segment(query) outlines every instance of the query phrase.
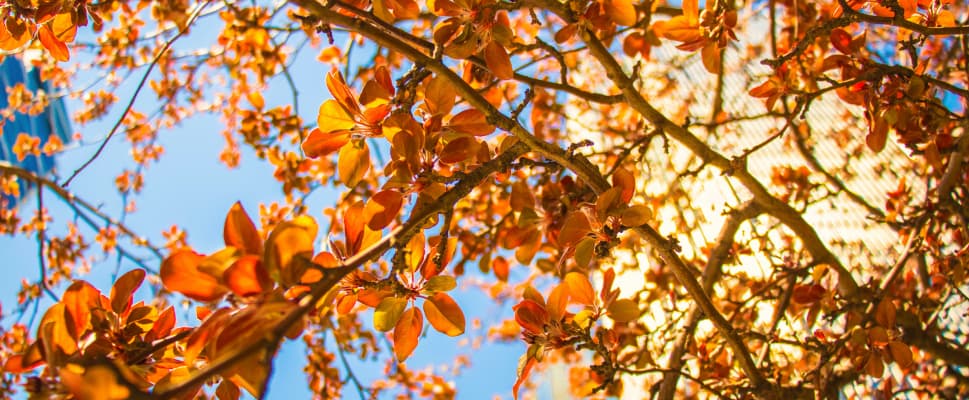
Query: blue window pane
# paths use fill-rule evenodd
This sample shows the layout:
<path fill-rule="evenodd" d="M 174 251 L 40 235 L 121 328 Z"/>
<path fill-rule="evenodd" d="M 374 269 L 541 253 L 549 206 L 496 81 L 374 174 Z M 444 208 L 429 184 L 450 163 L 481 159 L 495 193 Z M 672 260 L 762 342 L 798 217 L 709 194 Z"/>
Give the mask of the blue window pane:
<path fill-rule="evenodd" d="M 18 161 L 12 149 L 18 137 L 22 132 L 39 138 L 41 145 L 46 144 L 50 135 L 57 135 L 65 145 L 71 138 L 69 119 L 62 99 L 58 98 L 51 100 L 47 108 L 37 115 L 30 115 L 16 111 L 11 119 L 2 120 L 2 137 L 0 137 L 0 161 L 15 165 L 40 175 L 45 175 L 54 168 L 54 158 L 43 155 L 38 157 L 31 155 Z M 20 59 L 13 56 L 6 56 L 0 64 L 0 85 L 3 89 L 0 93 L 0 110 L 9 107 L 8 94 L 11 89 L 19 84 L 23 84 L 28 91 L 35 92 L 42 90 L 49 94 L 52 92 L 49 82 L 41 82 L 39 71 L 34 67 L 25 68 Z M 20 179 L 21 199 L 4 195 L 6 207 L 12 208 L 24 197 L 29 189 L 29 183 Z"/>

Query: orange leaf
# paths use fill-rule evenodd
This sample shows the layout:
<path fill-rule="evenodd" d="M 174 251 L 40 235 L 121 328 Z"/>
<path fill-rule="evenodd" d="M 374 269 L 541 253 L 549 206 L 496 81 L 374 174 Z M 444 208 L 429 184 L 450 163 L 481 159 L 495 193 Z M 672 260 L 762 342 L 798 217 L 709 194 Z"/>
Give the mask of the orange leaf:
<path fill-rule="evenodd" d="M 495 126 L 488 123 L 484 113 L 476 109 L 467 109 L 453 116 L 448 123 L 448 127 L 457 132 L 465 133 L 477 136 L 483 136 L 491 134 L 495 130 Z"/>
<path fill-rule="evenodd" d="M 590 224 L 585 214 L 581 212 L 572 212 L 567 216 L 559 233 L 557 241 L 560 247 L 566 247 L 575 244 L 589 233 L 591 232 Z"/>
<path fill-rule="evenodd" d="M 606 15 L 614 22 L 618 25 L 623 26 L 630 26 L 635 25 L 637 18 L 636 9 L 631 0 L 604 0 L 603 4 Z"/>
<path fill-rule="evenodd" d="M 39 26 L 38 37 L 42 44 L 56 60 L 63 62 L 70 60 L 70 53 L 65 43 L 58 39 L 47 24 Z"/>
<path fill-rule="evenodd" d="M 536 201 L 531 189 L 525 181 L 518 181 L 512 184 L 510 199 L 508 200 L 513 211 L 521 211 L 526 208 L 536 208 Z"/>
<path fill-rule="evenodd" d="M 347 250 L 349 255 L 356 254 L 360 249 L 362 243 L 366 221 L 365 216 L 365 207 L 363 201 L 358 201 L 350 206 L 344 213 L 343 217 L 344 229 Z"/>
<path fill-rule="evenodd" d="M 412 236 L 405 247 L 404 262 L 410 272 L 416 271 L 423 263 L 425 256 L 425 238 L 423 231 L 419 231 L 414 235 Z"/>
<path fill-rule="evenodd" d="M 302 144 L 301 147 L 306 156 L 310 158 L 315 158 L 328 155 L 339 150 L 350 141 L 349 130 L 343 130 L 332 132 L 325 132 L 315 127 L 309 134 Z"/>
<path fill-rule="evenodd" d="M 78 280 L 71 284 L 62 296 L 61 301 L 65 306 L 74 324 L 72 328 L 74 332 L 83 332 L 89 322 L 90 314 L 92 308 L 101 308 L 99 304 L 99 300 L 102 296 L 99 291 L 87 282 Z"/>
<path fill-rule="evenodd" d="M 141 284 L 145 276 L 145 271 L 141 269 L 133 269 L 117 279 L 112 288 L 110 296 L 112 310 L 120 314 L 129 308 L 131 304 L 133 294 Z"/>
<path fill-rule="evenodd" d="M 423 317 L 419 308 L 411 307 L 402 314 L 394 330 L 393 336 L 394 344 L 394 351 L 399 361 L 405 361 L 412 353 L 418 343 L 423 326 Z"/>
<path fill-rule="evenodd" d="M 348 145 L 342 147 L 339 153 L 337 169 L 340 180 L 349 188 L 355 187 L 364 177 L 370 168 L 371 165 L 369 148 L 365 140 L 358 140 L 352 142 Z"/>
<path fill-rule="evenodd" d="M 426 299 L 423 305 L 424 311 L 428 321 L 436 330 L 449 336 L 457 336 L 463 334 L 465 330 L 465 317 L 462 310 L 452 298 L 445 293 L 438 292 Z"/>
<path fill-rule="evenodd" d="M 361 115 L 361 111 L 357 102 L 356 97 L 346 83 L 341 73 L 337 70 L 333 69 L 326 75 L 326 85 L 336 101 L 348 116 L 355 117 Z"/>
<path fill-rule="evenodd" d="M 62 42 L 67 43 L 74 41 L 77 30 L 77 25 L 74 20 L 73 12 L 65 12 L 55 15 L 50 23 L 50 27 L 56 38 Z"/>
<path fill-rule="evenodd" d="M 272 288 L 272 281 L 268 274 L 262 265 L 261 257 L 251 254 L 247 254 L 237 260 L 224 272 L 223 279 L 231 290 L 237 295 L 242 297 L 259 294 L 267 291 Z"/>
<path fill-rule="evenodd" d="M 342 292 L 336 296 L 337 307 L 336 308 L 338 313 L 341 315 L 345 315 L 351 312 L 353 308 L 357 301 L 357 295 L 353 293 L 348 293 Z"/>
<path fill-rule="evenodd" d="M 568 286 L 570 295 L 572 300 L 577 303 L 590 306 L 594 304 L 595 300 L 594 290 L 586 275 L 578 272 L 571 272 L 565 275 L 564 281 Z"/>
<path fill-rule="evenodd" d="M 435 76 L 428 84 L 425 90 L 425 97 L 424 102 L 425 106 L 431 114 L 437 114 L 444 115 L 449 114 L 455 103 L 456 95 L 454 85 L 445 78 L 440 76 Z"/>
<path fill-rule="evenodd" d="M 161 279 L 165 288 L 171 291 L 180 293 L 192 299 L 207 302 L 219 299 L 226 293 L 226 289 L 213 277 L 200 271 L 197 266 L 205 257 L 190 250 L 180 250 L 173 253 L 163 261 L 160 270 Z"/>
<path fill-rule="evenodd" d="M 657 23 L 654 28 L 658 35 L 671 40 L 688 43 L 703 38 L 696 21 L 692 22 L 686 16 L 677 16 L 661 23 Z"/>
<path fill-rule="evenodd" d="M 366 204 L 363 211 L 363 217 L 367 222 L 368 227 L 373 230 L 381 230 L 390 224 L 397 216 L 401 208 L 403 197 L 401 192 L 394 190 L 384 190 L 375 194 Z"/>
<path fill-rule="evenodd" d="M 243 251 L 246 254 L 261 254 L 263 250 L 262 240 L 257 229 L 240 202 L 237 201 L 230 209 L 225 219 L 223 233 L 226 246 L 231 246 Z"/>
<path fill-rule="evenodd" d="M 701 59 L 706 70 L 711 73 L 716 74 L 720 72 L 721 56 L 721 51 L 715 42 L 710 42 L 703 46 L 701 53 Z"/>
<path fill-rule="evenodd" d="M 475 155 L 478 150 L 479 144 L 473 137 L 466 136 L 462 136 L 447 143 L 441 151 L 439 155 L 440 161 L 446 164 L 454 164 L 468 159 Z"/>
<path fill-rule="evenodd" d="M 565 314 L 569 299 L 569 289 L 568 285 L 564 283 L 561 283 L 555 287 L 549 295 L 547 302 L 547 311 L 551 321 L 560 321 Z"/>
<path fill-rule="evenodd" d="M 635 179 L 633 173 L 624 168 L 618 168 L 612 176 L 612 182 L 614 186 L 621 187 L 621 194 L 620 198 L 623 203 L 629 203 L 633 196 L 636 188 Z"/>
<path fill-rule="evenodd" d="M 169 306 L 156 318 L 150 331 L 146 336 L 146 340 L 150 341 L 164 338 L 170 334 L 176 322 L 176 317 L 173 306 Z"/>
<path fill-rule="evenodd" d="M 514 76 L 514 71 L 508 54 L 502 45 L 495 41 L 491 41 L 486 47 L 484 51 L 484 59 L 489 70 L 498 78 L 503 80 L 512 79 Z"/>
<path fill-rule="evenodd" d="M 518 400 L 518 394 L 520 387 L 527 379 L 533 366 L 538 362 L 534 357 L 531 357 L 527 355 L 523 355 L 520 361 L 518 371 L 518 377 L 513 387 L 513 396 L 515 400 Z"/>
<path fill-rule="evenodd" d="M 525 299 L 514 307 L 516 322 L 524 329 L 530 332 L 538 334 L 543 333 L 545 325 L 548 324 L 550 316 L 545 307 L 538 303 L 529 299 Z"/>
<path fill-rule="evenodd" d="M 493 260 L 492 265 L 492 269 L 495 275 L 499 280 L 503 282 L 507 282 L 509 276 L 510 268 L 509 262 L 503 257 L 499 256 Z"/>
<path fill-rule="evenodd" d="M 281 223 L 275 227 L 266 242 L 263 258 L 263 266 L 271 278 L 287 286 L 298 283 L 305 269 L 293 261 L 302 258 L 305 263 L 312 259 L 314 251 L 314 243 L 318 228 L 314 220 L 307 216 L 302 216 L 292 220 Z"/>

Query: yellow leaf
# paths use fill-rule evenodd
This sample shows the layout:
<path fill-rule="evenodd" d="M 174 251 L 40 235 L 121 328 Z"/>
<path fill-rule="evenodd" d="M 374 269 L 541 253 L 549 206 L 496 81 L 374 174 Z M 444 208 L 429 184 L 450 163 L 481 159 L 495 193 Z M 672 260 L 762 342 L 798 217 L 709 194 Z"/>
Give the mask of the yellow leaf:
<path fill-rule="evenodd" d="M 407 300 L 403 298 L 387 297 L 382 300 L 376 308 L 374 312 L 373 323 L 376 330 L 383 332 L 389 331 L 395 327 L 400 319 L 407 305 Z"/>
<path fill-rule="evenodd" d="M 353 188 L 364 178 L 370 167 L 370 155 L 369 148 L 365 140 L 358 140 L 342 147 L 339 153 L 338 160 L 338 174 L 341 181 L 349 188 Z"/>
<path fill-rule="evenodd" d="M 333 100 L 326 100 L 320 107 L 317 121 L 319 130 L 323 132 L 333 132 L 343 130 L 348 130 L 354 127 L 356 123 L 352 117 L 343 109 L 337 101 Z"/>

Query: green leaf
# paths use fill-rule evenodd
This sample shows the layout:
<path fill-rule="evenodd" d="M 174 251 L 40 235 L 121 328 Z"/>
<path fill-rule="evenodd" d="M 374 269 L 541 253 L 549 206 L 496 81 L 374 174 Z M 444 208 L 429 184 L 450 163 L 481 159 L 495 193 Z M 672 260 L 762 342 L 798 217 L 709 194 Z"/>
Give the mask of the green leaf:
<path fill-rule="evenodd" d="M 424 290 L 430 292 L 446 292 L 451 290 L 456 287 L 456 281 L 454 277 L 442 275 L 438 275 L 431 278 L 426 282 L 424 286 Z"/>

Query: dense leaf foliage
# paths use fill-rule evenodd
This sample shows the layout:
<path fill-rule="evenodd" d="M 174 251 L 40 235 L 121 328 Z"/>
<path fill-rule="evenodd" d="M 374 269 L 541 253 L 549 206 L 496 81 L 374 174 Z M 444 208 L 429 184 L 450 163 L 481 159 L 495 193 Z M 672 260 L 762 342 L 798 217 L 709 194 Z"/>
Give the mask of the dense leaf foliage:
<path fill-rule="evenodd" d="M 1 350 L 4 395 L 25 392 L 36 398 L 172 398 L 264 396 L 279 347 L 288 339 L 306 343 L 306 381 L 321 399 L 346 395 L 450 398 L 461 392 L 447 372 L 408 369 L 408 360 L 432 334 L 459 338 L 474 330 L 491 340 L 523 344 L 516 382 L 506 384 L 509 397 L 531 392 L 534 377 L 552 364 L 568 366 L 568 391 L 577 396 L 777 398 L 969 396 L 966 263 L 969 259 L 969 134 L 966 130 L 969 73 L 967 5 L 949 0 L 657 1 L 621 0 L 296 0 L 281 2 L 33 0 L 0 2 L 0 49 L 38 69 L 61 93 L 14 88 L 7 92 L 8 112 L 39 113 L 52 96 L 71 96 L 82 106 L 73 115 L 85 138 L 98 136 L 87 163 L 52 178 L 0 163 L 0 189 L 14 199 L 33 186 L 36 212 L 0 207 L 0 232 L 37 239 L 39 276 L 26 277 L 13 314 L 44 306 L 37 322 L 4 322 Z M 225 145 L 219 161 L 236 169 L 246 153 L 272 167 L 279 199 L 247 212 L 241 202 L 225 205 L 222 249 L 196 249 L 176 221 L 159 236 L 129 228 L 126 214 L 167 212 L 136 208 L 148 167 L 159 162 L 195 163 L 200 160 L 165 160 L 161 137 L 202 113 L 221 117 Z M 70 184 L 118 140 L 130 147 L 131 163 L 120 167 L 114 183 L 124 206 L 120 217 L 72 191 Z M 468 291 L 479 291 L 509 311 L 490 327 L 465 310 Z M 64 152 L 63 144 L 4 130 L 18 157 Z M 386 378 L 360 383 L 346 358 L 386 360 Z M 86 281 L 85 270 L 110 267 L 109 254 L 132 264 L 107 287 Z M 44 200 L 69 205 L 74 219 L 52 219 Z M 299 108 L 300 94 L 325 96 L 316 111 Z M 331 193 L 329 205 L 315 207 L 309 196 L 317 191 Z M 110 132 L 86 132 L 96 121 L 109 121 Z M 310 79 L 293 71 L 306 63 L 318 73 Z M 88 74 L 100 80 L 81 86 Z"/>

